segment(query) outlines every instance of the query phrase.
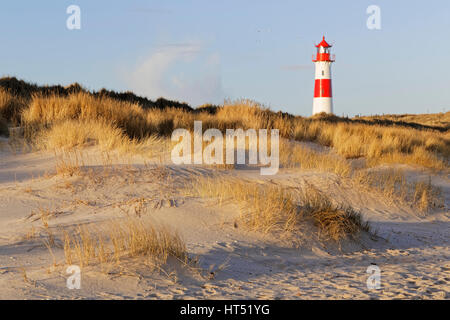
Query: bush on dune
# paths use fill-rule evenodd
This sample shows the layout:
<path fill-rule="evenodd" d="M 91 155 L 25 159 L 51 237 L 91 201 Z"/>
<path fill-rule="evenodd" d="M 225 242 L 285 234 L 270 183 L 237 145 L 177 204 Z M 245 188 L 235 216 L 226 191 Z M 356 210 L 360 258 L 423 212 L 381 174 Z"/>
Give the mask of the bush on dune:
<path fill-rule="evenodd" d="M 8 91 L 0 87 L 0 117 L 4 117 L 2 118 L 10 123 L 15 126 L 19 125 L 21 120 L 21 113 L 27 106 L 26 102 L 22 99 L 12 94 Z"/>
<path fill-rule="evenodd" d="M 8 125 L 6 121 L 6 120 L 1 117 L 0 118 L 0 136 L 10 137 L 9 136 L 9 130 Z"/>

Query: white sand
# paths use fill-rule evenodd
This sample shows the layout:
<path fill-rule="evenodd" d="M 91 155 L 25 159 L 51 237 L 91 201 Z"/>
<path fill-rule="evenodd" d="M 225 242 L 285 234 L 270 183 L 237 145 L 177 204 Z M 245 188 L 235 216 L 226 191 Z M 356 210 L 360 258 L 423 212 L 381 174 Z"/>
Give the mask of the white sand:
<path fill-rule="evenodd" d="M 179 184 L 188 176 L 211 174 L 215 170 L 207 168 L 145 165 L 142 159 L 133 160 L 113 159 L 114 171 L 109 170 L 102 165 L 101 156 L 94 150 L 86 150 L 83 155 L 84 171 L 93 170 L 90 174 L 71 177 L 55 176 L 55 156 L 50 153 L 13 154 L 4 147 L 0 155 L 0 299 L 58 299 L 62 298 L 125 299 L 145 298 L 152 299 L 214 299 L 218 298 L 233 299 L 312 299 L 316 298 L 333 299 L 449 298 L 450 284 L 450 229 L 448 208 L 450 191 L 449 177 L 434 177 L 433 182 L 442 186 L 446 199 L 444 208 L 425 216 L 410 208 L 358 189 L 334 175 L 315 172 L 283 169 L 275 176 L 261 177 L 258 170 L 247 168 L 221 172 L 259 181 L 297 187 L 310 183 L 331 195 L 337 202 L 349 204 L 361 211 L 377 231 L 378 237 L 363 235 L 359 241 L 343 243 L 340 249 L 335 245 L 322 243 L 313 239 L 304 243 L 301 248 L 292 248 L 277 239 L 247 231 L 235 222 L 240 210 L 232 204 L 218 207 L 214 202 L 189 198 L 179 192 Z M 124 265 L 121 274 L 115 268 L 106 274 L 94 266 L 82 269 L 82 286 L 80 290 L 67 290 L 63 250 L 59 248 L 52 248 L 54 259 L 42 241 L 45 237 L 41 221 L 30 213 L 40 208 L 50 208 L 58 214 L 49 220 L 51 229 L 58 235 L 60 228 L 89 222 L 98 224 L 108 219 L 141 213 L 142 217 L 167 226 L 179 232 L 187 245 L 189 255 L 199 259 L 198 269 L 188 269 L 172 261 L 159 272 L 149 270 L 142 261 L 134 260 Z M 374 264 L 381 268 L 381 290 L 370 290 L 366 288 L 367 267 Z M 413 177 L 423 175 L 420 171 L 409 168 L 408 174 Z M 145 198 L 143 209 L 139 208 L 136 199 Z M 36 233 L 35 237 L 26 237 L 33 227 Z"/>

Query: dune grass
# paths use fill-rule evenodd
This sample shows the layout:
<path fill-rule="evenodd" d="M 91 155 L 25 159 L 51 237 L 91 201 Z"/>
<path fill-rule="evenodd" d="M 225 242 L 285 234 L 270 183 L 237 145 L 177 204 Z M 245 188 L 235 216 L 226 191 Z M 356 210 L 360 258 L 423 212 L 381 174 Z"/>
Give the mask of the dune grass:
<path fill-rule="evenodd" d="M 141 257 L 149 257 L 156 267 L 166 263 L 169 258 L 174 258 L 184 263 L 187 263 L 187 254 L 185 245 L 179 235 L 164 228 L 156 228 L 147 222 L 137 219 L 114 220 L 105 225 L 103 229 L 99 229 L 99 227 L 79 226 L 74 230 L 64 232 L 64 249 L 66 264 L 78 263 L 81 267 L 96 264 L 104 265 L 110 263 L 120 264 L 130 258 Z"/>
<path fill-rule="evenodd" d="M 131 143 L 131 140 L 124 135 L 122 130 L 105 121 L 87 121 L 65 120 L 65 121 L 57 123 L 47 130 L 42 130 L 37 138 L 38 144 L 50 150 L 59 149 L 65 149 L 69 150 L 78 147 L 83 147 L 97 145 L 105 149 L 117 149 Z"/>
<path fill-rule="evenodd" d="M 81 91 L 76 91 L 66 95 L 55 95 L 33 94 L 27 107 L 11 107 L 14 103 L 3 103 L 3 110 L 22 110 L 20 118 L 25 128 L 25 136 L 37 143 L 38 147 L 48 149 L 68 149 L 96 144 L 107 150 L 115 149 L 130 153 L 151 153 L 157 143 L 164 147 L 159 152 L 168 151 L 172 144 L 167 140 L 174 128 L 184 128 L 193 131 L 194 120 L 202 121 L 203 129 L 216 128 L 222 131 L 239 128 L 246 129 L 279 129 L 282 139 L 280 146 L 280 163 L 282 167 L 308 169 L 312 169 L 334 173 L 342 177 L 353 177 L 354 181 L 377 190 L 395 190 L 396 198 L 406 201 L 414 200 L 412 204 L 423 209 L 437 207 L 439 193 L 431 187 L 418 188 L 419 184 L 405 183 L 403 188 L 408 188 L 408 192 L 398 190 L 398 182 L 395 188 L 390 186 L 390 179 L 382 174 L 377 178 L 375 172 L 368 175 L 353 169 L 347 159 L 364 158 L 366 167 L 374 167 L 384 164 L 407 164 L 435 170 L 448 170 L 448 163 L 450 152 L 450 140 L 447 132 L 443 131 L 404 126 L 384 125 L 378 123 L 364 122 L 328 115 L 317 115 L 310 118 L 296 117 L 280 112 L 276 113 L 250 100 L 226 101 L 223 106 L 200 108 L 194 112 L 184 109 L 167 107 L 163 109 L 152 108 L 144 109 L 137 103 L 119 100 L 106 96 L 100 96 Z M 299 146 L 293 141 L 311 141 L 332 149 L 321 152 Z M 3 91 L 4 101 L 14 100 L 9 93 Z M 218 164 L 218 168 L 232 169 L 232 166 Z M 402 173 L 395 173 L 398 178 Z"/>
<path fill-rule="evenodd" d="M 105 97 L 97 98 L 88 93 L 81 92 L 65 96 L 56 96 L 58 95 L 46 96 L 38 94 L 33 96 L 29 106 L 22 114 L 22 120 L 26 128 L 31 128 L 48 127 L 56 123 L 68 120 L 89 121 L 102 121 L 121 128 L 131 137 L 143 137 L 145 132 L 148 136 L 152 130 L 145 120 L 144 110 L 138 105 L 119 101 Z"/>
<path fill-rule="evenodd" d="M 395 190 L 396 197 L 408 201 L 424 210 L 437 206 L 439 194 L 430 184 L 419 184 L 405 183 L 402 188 L 408 188 L 408 192 L 398 190 L 399 183 L 392 184 L 384 174 L 357 172 L 346 159 L 364 158 L 366 167 L 374 167 L 384 164 L 406 164 L 434 170 L 447 170 L 450 152 L 450 139 L 447 131 L 431 129 L 427 127 L 398 125 L 391 121 L 389 126 L 379 121 L 341 118 L 331 115 L 319 115 L 309 118 L 294 116 L 280 112 L 276 113 L 250 100 L 227 101 L 221 106 L 208 106 L 193 110 L 178 107 L 144 108 L 138 103 L 139 99 L 123 99 L 122 95 L 108 94 L 94 94 L 81 90 L 70 90 L 64 94 L 39 92 L 37 88 L 25 98 L 15 95 L 4 89 L 0 89 L 0 114 L 10 125 L 19 122 L 24 128 L 25 136 L 42 149 L 67 151 L 75 148 L 96 145 L 107 150 L 119 150 L 125 153 L 155 154 L 155 146 L 160 145 L 158 153 L 170 150 L 171 142 L 167 139 L 175 128 L 184 128 L 193 131 L 194 120 L 202 121 L 203 129 L 216 128 L 223 132 L 227 129 L 278 129 L 282 138 L 280 146 L 280 163 L 282 167 L 320 170 L 333 173 L 345 178 L 352 177 L 354 181 L 377 190 Z M 299 146 L 294 141 L 311 141 L 332 149 L 321 152 Z M 1 131 L 6 134 L 5 121 L 0 121 Z M 234 166 L 218 164 L 218 168 L 232 169 Z M 62 173 L 72 171 L 60 165 Z M 395 173 L 398 178 L 402 173 Z"/>
<path fill-rule="evenodd" d="M 362 123 L 352 119 L 320 115 L 309 118 L 294 116 L 280 112 L 276 113 L 250 100 L 226 101 L 223 106 L 202 108 L 192 111 L 185 109 L 167 107 L 163 109 L 153 108 L 145 109 L 136 102 L 119 100 L 103 95 L 95 95 L 80 90 L 66 95 L 46 95 L 38 93 L 32 95 L 26 108 L 19 102 L 20 98 L 15 98 L 7 92 L 3 91 L 0 106 L 0 110 L 7 114 L 6 120 L 17 119 L 18 111 L 14 111 L 13 117 L 8 110 L 20 110 L 20 118 L 28 137 L 32 138 L 36 136 L 36 132 L 67 121 L 78 121 L 82 123 L 97 123 L 110 133 L 111 128 L 120 129 L 128 138 L 141 140 L 153 135 L 169 136 L 175 128 L 193 129 L 194 120 L 202 121 L 203 129 L 216 128 L 223 132 L 227 129 L 278 129 L 281 137 L 291 140 L 304 141 L 311 141 L 333 148 L 336 153 L 348 159 L 363 157 L 367 159 L 367 165 L 374 166 L 385 163 L 399 163 L 415 165 L 431 169 L 442 170 L 447 168 L 450 151 L 450 141 L 448 133 L 444 131 L 392 125 L 388 126 L 367 121 Z M 74 143 L 67 140 L 68 144 Z"/>
<path fill-rule="evenodd" d="M 307 227 L 305 223 L 312 222 L 318 229 L 319 236 L 325 240 L 339 241 L 349 237 L 355 237 L 362 231 L 369 231 L 369 224 L 363 221 L 360 214 L 352 209 L 334 204 L 328 197 L 310 185 L 303 189 L 290 189 L 277 185 L 261 184 L 236 178 L 224 177 L 203 177 L 190 182 L 186 187 L 186 192 L 190 195 L 199 197 L 216 199 L 220 205 L 229 202 L 239 204 L 241 211 L 241 220 L 248 229 L 266 233 L 272 233 L 283 237 L 287 237 L 304 232 Z"/>
<path fill-rule="evenodd" d="M 403 171 L 398 169 L 389 169 L 378 171 L 358 171 L 352 176 L 352 180 L 364 188 L 376 191 L 392 202 L 399 202 L 410 205 L 412 207 L 417 208 L 423 213 L 427 212 L 435 208 L 440 208 L 444 206 L 444 201 L 441 188 L 432 185 L 431 180 L 425 181 L 409 181 Z"/>
<path fill-rule="evenodd" d="M 282 139 L 280 143 L 280 163 L 282 167 L 287 168 L 316 169 L 315 170 L 334 173 L 342 177 L 349 177 L 352 171 L 352 169 L 348 161 L 334 154 L 327 150 L 321 151 L 317 151 L 298 144 L 298 143 L 289 141 Z"/>
<path fill-rule="evenodd" d="M 393 121 L 399 123 L 410 123 L 429 126 L 437 127 L 439 128 L 450 129 L 450 111 L 449 111 L 444 113 L 444 112 L 432 114 L 394 114 L 380 115 L 357 117 L 358 119 L 377 120 L 388 120 Z"/>
<path fill-rule="evenodd" d="M 294 139 L 299 140 L 313 141 L 325 146 L 330 146 L 339 154 L 348 159 L 364 157 L 368 160 L 368 165 L 373 166 L 386 163 L 399 163 L 416 165 L 427 168 L 441 170 L 447 168 L 450 151 L 450 141 L 448 135 L 436 131 L 397 127 L 387 127 L 378 125 L 356 124 L 349 122 L 331 123 L 319 119 L 308 124 L 300 122 L 296 124 L 294 131 Z"/>
<path fill-rule="evenodd" d="M 316 151 L 300 145 L 298 143 L 282 140 L 280 147 L 280 163 L 283 167 L 290 168 L 312 169 L 327 172 L 333 173 L 343 178 L 347 178 L 354 182 L 358 186 L 370 192 L 375 192 L 392 201 L 399 201 L 402 203 L 418 209 L 423 213 L 430 211 L 436 208 L 442 208 L 444 203 L 443 195 L 441 189 L 431 183 L 431 176 L 428 180 L 410 181 L 402 169 L 388 169 L 382 168 L 364 169 L 352 169 L 350 163 L 338 155 L 326 150 L 320 151 Z"/>
<path fill-rule="evenodd" d="M 21 114 L 23 110 L 27 107 L 27 100 L 10 93 L 9 91 L 5 89 L 0 87 L 0 118 L 2 118 L 6 121 L 10 123 L 11 125 L 16 126 L 20 124 L 21 120 Z"/>

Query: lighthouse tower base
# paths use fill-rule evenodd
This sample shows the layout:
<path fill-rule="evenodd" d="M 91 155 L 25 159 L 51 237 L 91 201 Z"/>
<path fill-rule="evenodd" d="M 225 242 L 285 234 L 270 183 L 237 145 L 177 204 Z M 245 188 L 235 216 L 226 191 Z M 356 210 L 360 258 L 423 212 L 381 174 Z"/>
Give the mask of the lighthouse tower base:
<path fill-rule="evenodd" d="M 334 113 L 333 112 L 333 107 L 332 98 L 330 97 L 319 97 L 313 99 L 313 115 L 323 112 L 330 114 Z"/>

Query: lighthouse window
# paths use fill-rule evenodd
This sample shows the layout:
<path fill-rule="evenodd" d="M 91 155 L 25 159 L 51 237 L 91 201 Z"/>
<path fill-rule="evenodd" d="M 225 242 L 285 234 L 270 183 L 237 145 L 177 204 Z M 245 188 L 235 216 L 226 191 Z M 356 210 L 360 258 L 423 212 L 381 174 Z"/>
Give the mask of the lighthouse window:
<path fill-rule="evenodd" d="M 322 76 L 324 76 L 324 70 L 322 70 Z"/>

